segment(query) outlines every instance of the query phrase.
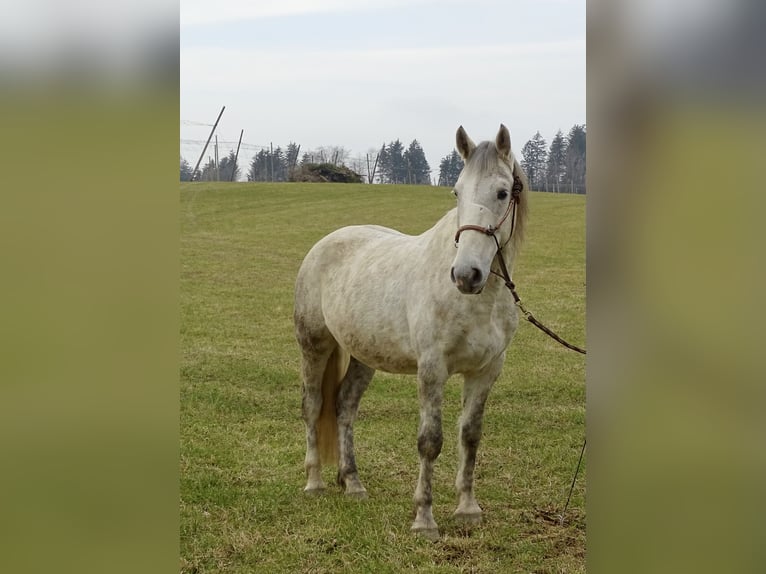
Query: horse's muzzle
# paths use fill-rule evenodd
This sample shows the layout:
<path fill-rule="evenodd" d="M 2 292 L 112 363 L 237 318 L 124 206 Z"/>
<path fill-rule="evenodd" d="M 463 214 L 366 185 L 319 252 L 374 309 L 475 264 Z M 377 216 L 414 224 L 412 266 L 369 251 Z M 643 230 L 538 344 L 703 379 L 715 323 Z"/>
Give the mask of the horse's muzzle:
<path fill-rule="evenodd" d="M 480 269 L 475 267 L 461 266 L 457 268 L 453 266 L 450 273 L 451 279 L 461 293 L 468 294 L 477 294 L 481 292 L 484 286 L 485 280 L 484 276 Z"/>

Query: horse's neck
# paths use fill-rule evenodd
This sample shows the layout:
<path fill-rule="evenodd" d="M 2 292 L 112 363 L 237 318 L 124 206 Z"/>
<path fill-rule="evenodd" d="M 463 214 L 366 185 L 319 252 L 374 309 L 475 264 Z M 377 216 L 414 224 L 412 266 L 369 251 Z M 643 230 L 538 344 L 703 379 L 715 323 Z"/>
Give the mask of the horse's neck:
<path fill-rule="evenodd" d="M 434 255 L 434 259 L 443 264 L 448 263 L 449 266 L 454 259 L 455 255 L 454 242 L 454 238 L 457 228 L 457 208 L 453 208 L 444 215 L 433 227 L 426 231 L 423 235 L 428 237 L 428 248 Z"/>

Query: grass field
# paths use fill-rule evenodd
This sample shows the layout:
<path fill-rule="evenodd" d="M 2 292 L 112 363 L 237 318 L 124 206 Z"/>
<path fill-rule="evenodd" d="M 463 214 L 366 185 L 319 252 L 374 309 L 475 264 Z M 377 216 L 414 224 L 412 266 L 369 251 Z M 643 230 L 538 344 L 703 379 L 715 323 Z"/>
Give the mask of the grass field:
<path fill-rule="evenodd" d="M 417 446 L 418 406 L 415 378 L 377 373 L 362 401 L 355 429 L 357 464 L 370 498 L 365 501 L 347 500 L 334 483 L 334 469 L 324 469 L 329 491 L 321 497 L 304 497 L 304 430 L 300 412 L 299 350 L 293 336 L 292 301 L 295 276 L 303 256 L 318 239 L 339 226 L 373 222 L 416 235 L 433 225 L 455 202 L 446 188 L 308 184 L 194 184 L 181 185 L 181 572 L 488 572 L 585 572 L 585 464 L 581 470 L 564 527 L 545 518 L 563 507 L 583 440 L 585 428 L 585 362 L 583 356 L 563 348 L 523 321 L 507 354 L 506 366 L 488 401 L 476 472 L 476 495 L 484 511 L 484 523 L 469 529 L 454 522 L 457 426 L 461 381 L 456 376 L 448 381 L 444 404 L 444 446 L 434 474 L 434 514 L 443 535 L 437 543 L 411 535 L 412 498 L 418 470 Z M 524 304 L 542 321 L 573 343 L 585 346 L 585 201 L 581 196 L 536 193 L 531 196 L 527 239 L 513 275 Z"/>

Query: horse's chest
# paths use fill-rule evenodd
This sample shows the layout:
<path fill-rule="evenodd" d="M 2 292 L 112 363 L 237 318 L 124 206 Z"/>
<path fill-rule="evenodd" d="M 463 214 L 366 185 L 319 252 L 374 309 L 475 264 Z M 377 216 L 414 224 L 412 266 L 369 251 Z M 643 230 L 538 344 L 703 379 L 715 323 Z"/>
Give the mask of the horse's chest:
<path fill-rule="evenodd" d="M 486 326 L 482 329 L 475 329 L 468 332 L 459 340 L 454 341 L 452 348 L 447 354 L 447 360 L 450 365 L 450 371 L 457 372 L 480 370 L 501 354 L 507 345 L 505 337 L 490 326 Z"/>
<path fill-rule="evenodd" d="M 513 307 L 501 315 L 494 315 L 485 321 L 471 322 L 463 322 L 454 331 L 447 352 L 447 358 L 451 372 L 462 372 L 480 370 L 498 357 L 504 352 L 511 340 L 516 328 L 518 321 Z"/>

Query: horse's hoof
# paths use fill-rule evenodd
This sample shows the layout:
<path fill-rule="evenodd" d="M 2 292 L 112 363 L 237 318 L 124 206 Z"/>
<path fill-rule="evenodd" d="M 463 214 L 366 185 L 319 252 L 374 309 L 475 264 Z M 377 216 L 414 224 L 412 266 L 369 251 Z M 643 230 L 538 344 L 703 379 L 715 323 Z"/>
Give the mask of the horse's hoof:
<path fill-rule="evenodd" d="M 456 520 L 466 525 L 476 525 L 481 524 L 482 520 L 482 513 L 463 513 L 455 512 L 453 515 Z"/>
<path fill-rule="evenodd" d="M 368 494 L 366 490 L 362 489 L 363 490 L 350 491 L 346 491 L 345 494 L 346 497 L 358 500 L 364 500 L 368 498 Z"/>
<path fill-rule="evenodd" d="M 439 531 L 437 527 L 427 527 L 417 526 L 413 524 L 411 531 L 416 535 L 424 538 L 432 542 L 438 541 L 440 537 Z"/>
<path fill-rule="evenodd" d="M 325 493 L 325 487 L 305 487 L 303 491 L 306 495 L 313 496 L 319 496 Z"/>

